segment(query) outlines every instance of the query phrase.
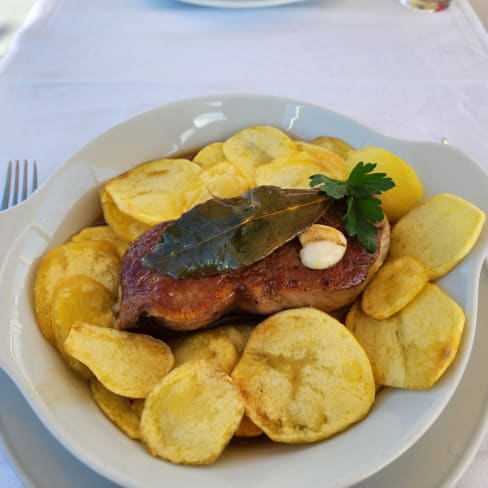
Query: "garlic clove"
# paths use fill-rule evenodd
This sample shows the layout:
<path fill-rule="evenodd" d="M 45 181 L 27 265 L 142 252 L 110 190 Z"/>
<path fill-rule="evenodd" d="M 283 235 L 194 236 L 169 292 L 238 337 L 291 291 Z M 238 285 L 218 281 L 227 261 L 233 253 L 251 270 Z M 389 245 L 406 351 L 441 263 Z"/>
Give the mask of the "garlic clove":
<path fill-rule="evenodd" d="M 333 227 L 321 224 L 313 224 L 299 235 L 299 239 L 302 246 L 310 242 L 317 241 L 329 241 L 337 243 L 338 245 L 347 246 L 347 240 L 343 233 L 337 229 Z"/>
<path fill-rule="evenodd" d="M 300 258 L 303 265 L 308 268 L 318 270 L 326 269 L 334 265 L 342 259 L 346 250 L 346 246 L 339 245 L 330 241 L 316 241 L 307 244 L 300 250 Z"/>
<path fill-rule="evenodd" d="M 332 266 L 341 260 L 345 253 L 347 246 L 347 240 L 343 233 L 333 227 L 320 224 L 314 224 L 298 236 L 302 247 L 300 254 L 300 258 L 303 265 L 308 268 L 318 270 L 326 269 Z"/>

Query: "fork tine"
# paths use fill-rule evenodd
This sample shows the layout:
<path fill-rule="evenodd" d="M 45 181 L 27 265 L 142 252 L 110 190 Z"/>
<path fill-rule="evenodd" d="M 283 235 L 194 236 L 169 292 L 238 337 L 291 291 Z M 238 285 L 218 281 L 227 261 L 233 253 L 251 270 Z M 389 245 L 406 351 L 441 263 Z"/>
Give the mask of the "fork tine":
<path fill-rule="evenodd" d="M 10 198 L 11 185 L 12 171 L 12 161 L 9 161 L 9 165 L 8 166 L 6 179 L 4 192 L 3 194 L 1 206 L 1 210 L 5 210 L 8 206 Z"/>
<path fill-rule="evenodd" d="M 15 160 L 15 166 L 14 163 L 11 159 L 8 165 L 3 196 L 0 206 L 0 210 L 4 210 L 21 202 L 27 199 L 30 193 L 32 193 L 37 189 L 38 183 L 38 177 L 37 162 L 33 161 L 31 165 L 28 160 L 24 159 L 22 166 L 19 160 Z M 29 181 L 31 181 L 31 189 L 29 189 Z"/>
<path fill-rule="evenodd" d="M 16 205 L 18 203 L 19 185 L 19 177 L 20 165 L 19 160 L 16 160 L 14 178 L 14 192 L 13 196 L 12 205 Z"/>
<path fill-rule="evenodd" d="M 23 174 L 23 181 L 22 188 L 21 201 L 23 201 L 27 198 L 28 188 L 28 161 L 24 159 Z"/>
<path fill-rule="evenodd" d="M 37 189 L 38 183 L 38 179 L 37 164 L 35 160 L 33 162 L 33 172 L 32 185 L 31 192 L 33 192 Z"/>

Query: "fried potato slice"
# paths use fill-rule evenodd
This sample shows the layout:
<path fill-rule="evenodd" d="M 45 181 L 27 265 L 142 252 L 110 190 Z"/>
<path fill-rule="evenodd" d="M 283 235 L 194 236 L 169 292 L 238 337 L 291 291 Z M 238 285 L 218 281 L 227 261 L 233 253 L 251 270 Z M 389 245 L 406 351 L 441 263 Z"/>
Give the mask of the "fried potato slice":
<path fill-rule="evenodd" d="M 91 391 L 93 397 L 97 405 L 102 411 L 113 423 L 117 427 L 125 434 L 132 439 L 139 440 L 139 434 L 140 415 L 133 406 L 133 400 L 116 394 L 107 389 L 97 379 L 93 379 L 90 383 Z"/>
<path fill-rule="evenodd" d="M 276 159 L 266 164 L 261 165 L 256 168 L 256 185 L 275 185 L 284 188 L 310 188 L 310 177 L 315 174 L 323 174 L 335 179 L 344 180 L 347 176 L 347 168 L 343 159 L 336 154 L 328 150 L 318 146 L 301 141 L 296 141 L 296 151 L 290 155 Z"/>
<path fill-rule="evenodd" d="M 130 399 L 130 405 L 140 420 L 145 403 L 145 399 L 137 398 L 135 399 Z"/>
<path fill-rule="evenodd" d="M 344 159 L 334 152 L 324 147 L 302 141 L 295 141 L 296 147 L 298 152 L 297 156 L 320 164 L 321 168 L 320 172 L 331 178 L 339 180 L 346 180 L 349 172 Z"/>
<path fill-rule="evenodd" d="M 278 186 L 282 188 L 305 188 L 310 189 L 310 176 L 320 173 L 324 173 L 324 169 L 321 164 L 311 160 L 307 157 L 295 155 L 290 157 L 280 158 L 276 159 L 269 163 L 260 166 L 256 168 L 256 182 L 257 186 L 264 185 L 271 185 Z"/>
<path fill-rule="evenodd" d="M 119 395 L 132 398 L 145 398 L 159 381 L 169 372 L 173 365 L 174 359 L 170 349 L 164 342 L 146 335 L 132 333 L 105 328 L 86 323 L 76 322 L 73 326 L 64 344 L 66 352 L 89 367 L 96 377 L 107 389 Z"/>
<path fill-rule="evenodd" d="M 114 247 L 106 241 L 82 241 L 78 242 L 69 242 L 51 250 L 45 254 L 38 269 L 34 286 L 34 295 L 35 309 L 38 325 L 41 331 L 50 342 L 54 344 L 54 336 L 51 321 L 51 313 L 52 299 L 55 287 L 62 279 L 77 275 L 84 275 L 101 284 L 116 296 L 119 284 L 120 260 Z"/>
<path fill-rule="evenodd" d="M 256 425 L 252 422 L 245 413 L 235 433 L 235 437 L 245 438 L 256 437 L 262 435 L 263 431 Z"/>
<path fill-rule="evenodd" d="M 204 147 L 193 157 L 193 161 L 198 164 L 203 168 L 207 168 L 215 164 L 220 163 L 226 161 L 225 155 L 223 151 L 224 142 L 215 142 L 208 145 Z"/>
<path fill-rule="evenodd" d="M 149 225 L 154 225 L 160 222 L 177 218 L 184 212 L 189 209 L 201 198 L 201 194 L 204 190 L 203 182 L 201 176 L 202 169 L 197 163 L 184 159 L 162 159 L 145 163 L 105 183 L 105 189 L 109 194 L 120 211 L 130 216 L 134 219 Z"/>
<path fill-rule="evenodd" d="M 269 126 L 252 126 L 244 129 L 238 132 L 225 141 L 223 147 L 223 151 L 227 160 L 246 168 L 258 166 L 269 162 L 277 158 L 289 156 L 296 152 L 295 144 L 286 133 L 279 129 Z"/>
<path fill-rule="evenodd" d="M 446 274 L 458 264 L 471 250 L 475 244 L 480 234 L 486 218 L 485 214 L 478 208 L 466 200 L 454 195 L 444 193 L 435 196 L 425 201 L 413 209 L 394 225 L 391 234 L 391 240 L 390 253 L 393 258 L 409 254 L 422 262 L 428 272 L 430 280 L 435 280 Z"/>
<path fill-rule="evenodd" d="M 214 462 L 220 455 L 238 427 L 243 415 L 244 407 L 239 392 L 227 374 L 216 369 L 204 359 L 200 361 L 187 363 L 174 369 L 157 385 L 147 398 L 142 414 L 140 428 L 141 439 L 150 453 L 174 463 L 193 464 L 209 464 Z"/>
<path fill-rule="evenodd" d="M 363 312 L 359 301 L 356 301 L 350 310 L 346 318 L 346 326 L 361 344 L 365 350 L 371 362 L 376 385 L 389 385 L 402 386 L 406 384 L 406 371 L 403 353 L 403 348 L 397 336 L 397 319 L 393 317 L 381 321 L 373 318 Z"/>
<path fill-rule="evenodd" d="M 429 277 L 426 269 L 418 260 L 411 256 L 406 255 L 386 262 L 375 275 L 363 293 L 361 301 L 361 305 L 364 312 L 376 319 L 385 319 L 393 315 L 406 306 L 423 288 L 429 280 Z"/>
<path fill-rule="evenodd" d="M 224 335 L 229 338 L 232 343 L 240 356 L 241 355 L 250 336 L 252 332 L 256 325 L 256 321 L 239 320 L 235 320 L 227 323 L 224 325 L 216 327 L 215 329 Z"/>
<path fill-rule="evenodd" d="M 371 146 L 351 152 L 348 157 L 346 163 L 350 172 L 359 162 L 368 163 L 376 163 L 375 172 L 383 172 L 393 179 L 395 187 L 377 196 L 382 202 L 383 210 L 391 222 L 394 222 L 404 215 L 422 198 L 423 192 L 423 187 L 421 182 L 414 170 L 407 162 L 389 151 L 381 148 Z"/>
<path fill-rule="evenodd" d="M 354 148 L 341 139 L 329 136 L 321 136 L 311 141 L 311 144 L 317 145 L 324 148 L 329 150 L 337 154 L 342 158 L 346 160 L 350 153 L 350 152 L 354 151 Z"/>
<path fill-rule="evenodd" d="M 77 321 L 88 322 L 103 327 L 112 327 L 114 322 L 114 316 L 112 308 L 115 302 L 114 296 L 102 285 L 84 275 L 76 275 L 62 280 L 55 288 L 51 310 L 51 321 L 55 344 L 69 367 L 84 379 L 89 379 L 93 376 L 88 368 L 65 352 L 64 343 L 73 325 Z"/>
<path fill-rule="evenodd" d="M 366 315 L 357 303 L 353 306 L 346 320 L 346 326 L 355 336 L 364 348 L 370 359 L 372 365 L 376 383 L 387 386 L 414 389 L 427 389 L 434 385 L 452 362 L 457 352 L 462 334 L 465 318 L 461 307 L 436 285 L 428 283 L 416 297 L 402 310 L 388 319 L 378 320 Z"/>
<path fill-rule="evenodd" d="M 349 331 L 339 322 L 329 315 L 314 308 L 297 308 L 276 313 L 257 325 L 250 337 L 240 361 L 232 373 L 234 382 L 241 392 L 248 417 L 273 440 L 286 443 L 311 442 L 324 439 L 341 431 L 366 416 L 375 399 L 375 387 L 371 365 L 363 349 Z"/>
<path fill-rule="evenodd" d="M 250 189 L 254 184 L 254 180 L 251 185 L 248 177 L 233 164 L 227 161 L 222 161 L 204 169 L 202 173 L 202 178 L 208 195 L 204 199 L 209 199 L 214 197 L 223 198 L 238 196 Z"/>
<path fill-rule="evenodd" d="M 239 359 L 239 355 L 231 340 L 223 334 L 220 330 L 214 329 L 199 331 L 179 337 L 172 338 L 168 338 L 168 342 L 175 359 L 175 367 L 179 366 L 185 363 L 205 359 L 217 369 L 229 373 L 233 370 Z"/>
<path fill-rule="evenodd" d="M 208 145 L 201 149 L 193 159 L 193 161 L 199 164 L 203 169 L 204 184 L 210 195 L 206 195 L 206 199 L 215 196 L 225 198 L 240 195 L 249 189 L 255 187 L 255 172 L 253 166 L 240 164 L 228 161 L 223 151 L 223 142 L 216 142 Z"/>
<path fill-rule="evenodd" d="M 130 242 L 134 240 L 149 229 L 151 226 L 138 221 L 127 215 L 121 212 L 115 204 L 112 198 L 103 187 L 100 191 L 100 198 L 105 220 L 117 236 L 121 239 Z"/>
<path fill-rule="evenodd" d="M 119 238 L 110 226 L 106 225 L 101 225 L 97 226 L 91 226 L 83 229 L 72 237 L 71 241 L 75 242 L 89 240 L 98 240 L 110 242 L 115 248 L 120 258 L 122 258 L 129 246 L 129 242 L 127 240 Z"/>

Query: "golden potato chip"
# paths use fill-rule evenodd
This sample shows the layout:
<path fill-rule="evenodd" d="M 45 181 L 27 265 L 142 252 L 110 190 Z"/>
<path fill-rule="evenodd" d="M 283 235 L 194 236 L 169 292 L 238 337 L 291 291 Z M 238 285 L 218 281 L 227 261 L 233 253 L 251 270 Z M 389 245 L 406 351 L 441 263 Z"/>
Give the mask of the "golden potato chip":
<path fill-rule="evenodd" d="M 72 237 L 71 241 L 75 242 L 87 240 L 104 240 L 110 242 L 115 248 L 120 258 L 122 258 L 129 246 L 129 242 L 118 237 L 110 226 L 105 225 L 86 227 Z"/>
<path fill-rule="evenodd" d="M 132 398 L 145 398 L 159 381 L 169 372 L 173 365 L 174 359 L 169 347 L 162 341 L 145 335 L 110 329 L 80 322 L 75 322 L 65 342 L 65 348 L 66 352 L 89 367 L 96 377 L 107 389 L 119 395 Z"/>
<path fill-rule="evenodd" d="M 424 264 L 431 280 L 437 279 L 448 273 L 452 269 L 469 253 L 475 244 L 480 234 L 486 217 L 484 213 L 474 205 L 455 195 L 444 193 L 435 196 L 425 201 L 413 209 L 392 228 L 390 253 L 393 258 L 405 255 L 411 255 Z"/>
<path fill-rule="evenodd" d="M 105 388 L 98 380 L 94 379 L 90 383 L 92 395 L 96 403 L 102 411 L 113 423 L 117 427 L 125 434 L 129 437 L 136 440 L 139 439 L 139 432 L 140 414 L 132 407 L 133 400 L 116 394 Z"/>
<path fill-rule="evenodd" d="M 271 185 L 278 186 L 282 188 L 305 188 L 310 189 L 310 177 L 315 174 L 323 173 L 324 169 L 321 164 L 310 160 L 306 157 L 296 155 L 289 157 L 276 159 L 270 163 L 264 164 L 256 168 L 256 182 L 257 186 L 264 185 Z"/>
<path fill-rule="evenodd" d="M 230 339 L 230 340 L 240 356 L 243 351 L 252 331 L 256 325 L 256 321 L 241 320 L 237 319 L 236 320 L 232 320 L 223 325 L 216 327 L 215 329 Z"/>
<path fill-rule="evenodd" d="M 381 201 L 385 213 L 391 222 L 394 222 L 404 215 L 422 198 L 423 192 L 422 183 L 411 166 L 405 161 L 391 152 L 381 148 L 375 147 L 368 147 L 351 152 L 348 157 L 346 163 L 350 172 L 359 162 L 376 164 L 375 172 L 383 172 L 393 179 L 395 187 L 377 196 Z"/>
<path fill-rule="evenodd" d="M 437 286 L 427 283 L 422 290 L 406 307 L 388 319 L 378 320 L 363 313 L 358 305 L 354 306 L 346 320 L 346 326 L 355 336 L 364 348 L 370 359 L 372 365 L 376 383 L 388 386 L 412 389 L 426 389 L 432 387 L 452 362 L 457 352 L 462 334 L 465 320 L 464 314 L 459 305 Z"/>
<path fill-rule="evenodd" d="M 298 152 L 296 156 L 300 159 L 303 157 L 305 161 L 307 158 L 312 162 L 320 164 L 321 168 L 319 172 L 331 178 L 339 180 L 343 180 L 347 179 L 348 173 L 348 169 L 343 158 L 336 153 L 324 147 L 302 141 L 295 141 L 296 148 Z"/>
<path fill-rule="evenodd" d="M 104 327 L 112 327 L 114 322 L 113 307 L 115 300 L 111 292 L 95 281 L 83 275 L 77 275 L 61 280 L 54 290 L 51 311 L 51 321 L 55 344 L 69 366 L 83 378 L 88 379 L 92 377 L 90 370 L 84 365 L 65 352 L 64 343 L 70 332 L 72 325 L 77 321 L 87 322 Z"/>
<path fill-rule="evenodd" d="M 134 240 L 149 229 L 150 226 L 136 220 L 120 211 L 109 194 L 104 189 L 100 189 L 100 195 L 101 203 L 105 220 L 117 236 L 121 239 L 130 242 Z"/>
<path fill-rule="evenodd" d="M 224 154 L 227 160 L 246 168 L 256 166 L 267 163 L 277 158 L 289 156 L 296 151 L 294 142 L 290 139 L 286 133 L 279 129 L 269 126 L 255 126 L 246 128 L 238 132 L 224 142 L 223 149 Z"/>
<path fill-rule="evenodd" d="M 155 387 L 146 400 L 142 415 L 140 427 L 141 440 L 151 454 L 175 463 L 192 464 L 209 464 L 214 462 L 219 456 L 232 437 L 238 426 L 243 415 L 244 408 L 238 391 L 227 374 L 216 369 L 206 361 L 202 360 L 185 364 L 173 370 Z"/>
<path fill-rule="evenodd" d="M 168 342 L 175 359 L 175 367 L 179 366 L 185 363 L 205 359 L 216 368 L 229 374 L 238 362 L 239 356 L 237 351 L 230 339 L 217 329 L 208 329 L 173 338 L 168 338 Z"/>
<path fill-rule="evenodd" d="M 241 392 L 248 417 L 273 440 L 286 443 L 311 442 L 326 438 L 339 432 L 366 416 L 375 399 L 375 386 L 370 363 L 363 349 L 349 331 L 339 322 L 329 315 L 314 308 L 299 308 L 282 311 L 271 316 L 256 326 L 248 341 L 241 359 L 232 374 L 234 382 Z"/>
<path fill-rule="evenodd" d="M 204 185 L 208 193 L 205 200 L 215 197 L 222 198 L 227 198 L 241 195 L 250 189 L 251 185 L 247 176 L 242 172 L 233 164 L 227 161 L 223 161 L 212 166 L 205 168 L 202 173 L 202 177 Z"/>
<path fill-rule="evenodd" d="M 130 405 L 131 407 L 134 411 L 139 419 L 140 419 L 145 403 L 145 399 L 137 398 L 135 399 L 130 399 Z"/>
<path fill-rule="evenodd" d="M 105 189 L 109 194 L 120 211 L 145 224 L 154 225 L 160 222 L 177 218 L 184 212 L 192 207 L 196 201 L 200 200 L 201 194 L 204 189 L 201 177 L 202 169 L 197 163 L 184 159 L 162 159 L 145 163 L 105 183 Z"/>
<path fill-rule="evenodd" d="M 74 242 L 89 240 L 100 240 L 104 241 L 113 242 L 117 237 L 113 230 L 107 225 L 95 225 L 86 227 L 72 236 L 70 240 Z"/>
<path fill-rule="evenodd" d="M 252 422 L 245 413 L 235 433 L 235 437 L 247 438 L 252 437 L 256 437 L 262 435 L 263 433 L 262 429 L 261 429 Z"/>
<path fill-rule="evenodd" d="M 354 151 L 354 148 L 341 139 L 329 136 L 321 136 L 311 141 L 312 144 L 320 146 L 333 152 L 337 154 L 342 158 L 346 160 L 350 153 L 350 152 Z"/>
<path fill-rule="evenodd" d="M 369 315 L 377 319 L 384 319 L 393 315 L 406 306 L 422 289 L 429 280 L 427 272 L 424 266 L 416 259 L 408 255 L 406 255 L 386 262 L 375 275 L 363 293 L 361 304 L 363 311 Z"/>
<path fill-rule="evenodd" d="M 346 326 L 358 340 L 368 354 L 372 367 L 376 385 L 405 385 L 406 372 L 403 354 L 403 348 L 397 337 L 397 321 L 395 317 L 387 319 L 379 320 L 375 319 L 364 313 L 361 309 L 360 302 L 356 301 L 350 310 L 346 318 Z"/>
<path fill-rule="evenodd" d="M 240 164 L 233 162 L 227 160 L 223 151 L 223 142 L 216 142 L 208 145 L 201 149 L 193 159 L 193 161 L 199 164 L 204 170 L 203 176 L 205 185 L 210 194 L 205 197 L 210 198 L 216 196 L 223 198 L 240 195 L 249 189 L 255 186 L 254 166 Z"/>
<path fill-rule="evenodd" d="M 202 168 L 206 168 L 215 164 L 220 163 L 226 161 L 225 155 L 223 151 L 223 142 L 216 142 L 208 145 L 204 147 L 193 157 L 193 161 L 199 164 Z"/>
<path fill-rule="evenodd" d="M 61 279 L 77 275 L 84 275 L 99 283 L 109 290 L 116 297 L 119 283 L 120 260 L 114 247 L 106 241 L 82 241 L 78 242 L 69 242 L 51 250 L 45 254 L 38 269 L 34 286 L 35 311 L 39 328 L 50 342 L 54 344 L 54 339 L 51 321 L 52 296 L 55 288 Z"/>

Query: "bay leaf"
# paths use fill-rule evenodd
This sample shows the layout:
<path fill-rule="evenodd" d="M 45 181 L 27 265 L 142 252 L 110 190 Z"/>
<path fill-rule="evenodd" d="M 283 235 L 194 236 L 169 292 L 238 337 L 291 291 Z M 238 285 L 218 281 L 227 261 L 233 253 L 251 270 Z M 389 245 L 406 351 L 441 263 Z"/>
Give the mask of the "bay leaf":
<path fill-rule="evenodd" d="M 310 226 L 324 214 L 330 199 L 316 190 L 284 189 L 273 186 L 261 186 L 251 190 L 240 196 L 224 199 L 213 199 L 196 206 L 164 229 L 160 241 L 143 260 L 144 266 L 163 274 L 167 274 L 175 278 L 196 278 L 236 269 L 253 263 L 263 258 Z"/>

